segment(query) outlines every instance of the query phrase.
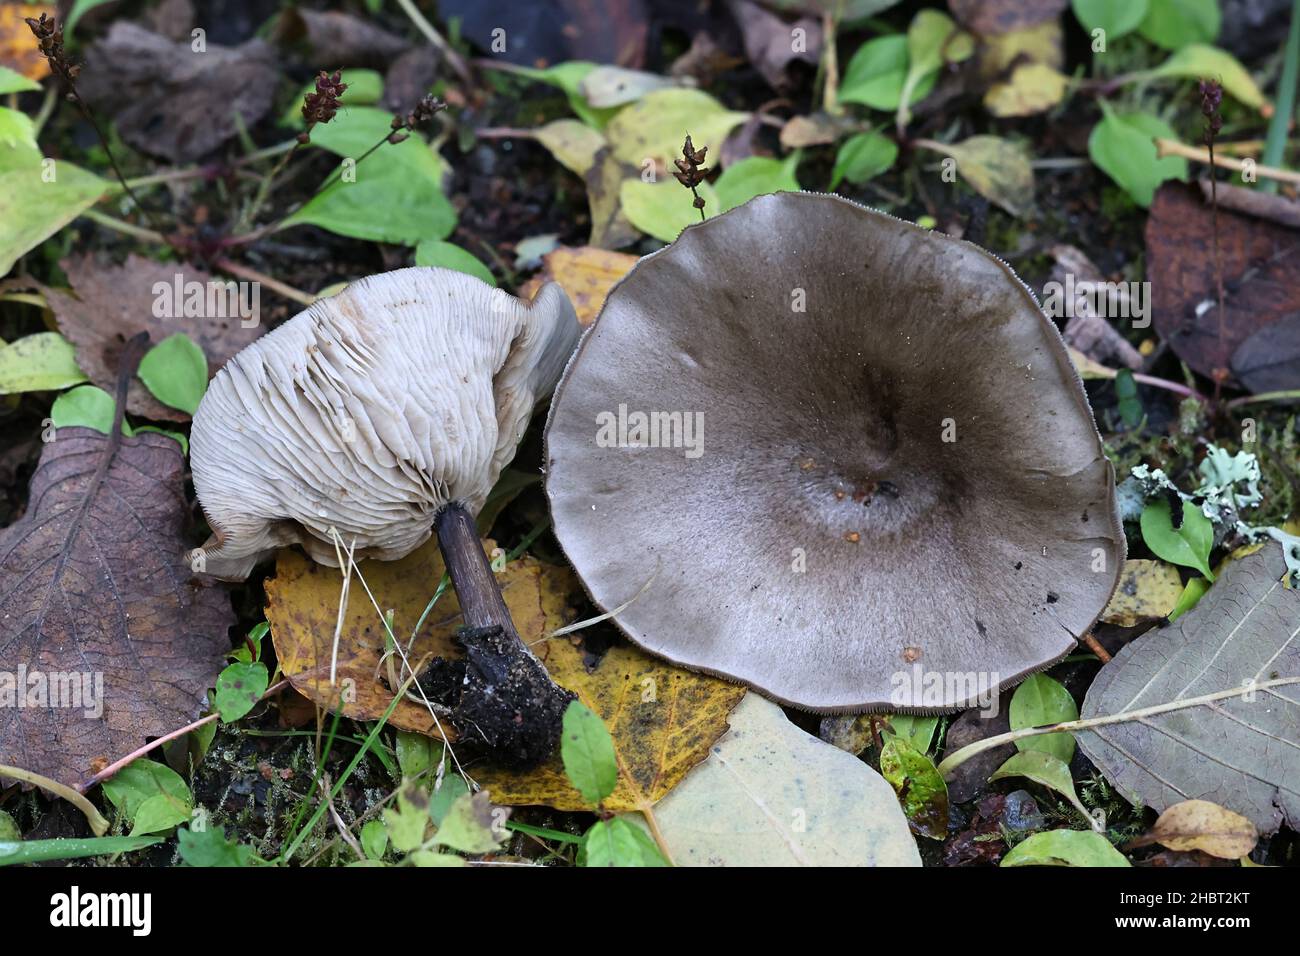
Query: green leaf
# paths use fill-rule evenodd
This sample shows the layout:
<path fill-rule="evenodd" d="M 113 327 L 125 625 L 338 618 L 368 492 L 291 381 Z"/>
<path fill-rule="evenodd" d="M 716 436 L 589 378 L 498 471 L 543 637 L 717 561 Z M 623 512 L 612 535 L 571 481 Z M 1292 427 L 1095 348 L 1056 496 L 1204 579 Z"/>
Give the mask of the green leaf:
<path fill-rule="evenodd" d="M 373 819 L 363 825 L 360 835 L 360 843 L 363 851 L 369 860 L 382 860 L 388 846 L 388 832 L 383 820 Z"/>
<path fill-rule="evenodd" d="M 1168 615 L 1168 620 L 1172 621 L 1193 608 L 1210 588 L 1210 581 L 1202 577 L 1194 577 L 1188 581 L 1175 606 Z"/>
<path fill-rule="evenodd" d="M 75 0 L 64 24 L 64 33 L 65 39 L 70 38 L 74 28 L 84 14 L 96 7 L 111 1 L 109 0 Z"/>
<path fill-rule="evenodd" d="M 1118 400 L 1117 407 L 1124 424 L 1130 428 L 1135 428 L 1141 423 L 1144 413 L 1143 407 L 1138 394 L 1136 383 L 1132 371 L 1126 368 L 1122 368 L 1116 373 L 1115 387 Z"/>
<path fill-rule="evenodd" d="M 269 630 L 269 622 L 263 621 L 253 627 L 247 635 L 247 641 L 253 645 L 251 652 L 246 643 L 240 643 L 231 651 L 231 657 L 235 660 L 247 663 L 261 659 L 262 642 Z M 136 431 L 142 431 L 145 429 L 141 428 Z"/>
<path fill-rule="evenodd" d="M 6 107 L 0 107 L 0 147 L 16 147 L 37 148 L 35 127 L 33 121 L 25 114 L 17 110 Z"/>
<path fill-rule="evenodd" d="M 802 188 L 795 176 L 800 154 L 796 151 L 784 160 L 762 157 L 749 157 L 731 165 L 723 172 L 714 185 L 719 205 L 717 212 L 724 212 L 742 204 L 757 196 L 782 191 L 798 191 Z"/>
<path fill-rule="evenodd" d="M 435 826 L 441 826 L 451 808 L 463 797 L 469 794 L 469 789 L 463 778 L 458 775 L 444 777 L 441 785 L 431 793 L 429 808 L 429 816 Z"/>
<path fill-rule="evenodd" d="M 28 864 L 115 854 L 142 849 L 161 842 L 161 836 L 135 837 L 59 838 L 29 841 L 10 841 L 0 840 L 0 866 Z"/>
<path fill-rule="evenodd" d="M 193 415 L 206 390 L 208 379 L 208 364 L 202 349 L 185 333 L 175 333 L 147 351 L 140 363 L 137 375 L 160 402 Z"/>
<path fill-rule="evenodd" d="M 1056 830 L 1032 835 L 1012 849 L 1001 861 L 1001 866 L 1043 865 L 1101 867 L 1126 867 L 1132 864 L 1101 835 L 1092 831 Z"/>
<path fill-rule="evenodd" d="M 40 84 L 5 66 L 0 65 L 0 94 L 5 94 L 41 90 Z"/>
<path fill-rule="evenodd" d="M 908 40 L 905 35 L 899 34 L 875 38 L 860 46 L 848 63 L 838 93 L 838 101 L 842 103 L 859 103 L 878 110 L 893 112 L 899 107 L 908 70 Z M 914 86 L 909 97 L 909 106 L 923 99 L 933 87 L 937 72 L 922 77 Z"/>
<path fill-rule="evenodd" d="M 424 844 L 426 833 L 429 827 L 429 798 L 427 792 L 416 783 L 412 782 L 405 785 L 399 790 L 395 807 L 384 808 L 382 815 L 393 848 L 400 853 L 408 853 Z"/>
<path fill-rule="evenodd" d="M 231 723 L 243 717 L 255 706 L 267 689 L 269 678 L 266 665 L 260 662 L 237 662 L 227 666 L 217 678 L 215 690 L 215 705 L 224 723 Z"/>
<path fill-rule="evenodd" d="M 888 717 L 888 723 L 884 733 L 901 739 L 923 755 L 928 752 L 939 723 L 939 717 L 893 714 Z"/>
<path fill-rule="evenodd" d="M 75 361 L 75 347 L 57 332 L 43 332 L 26 336 L 0 348 L 0 394 L 61 389 L 84 382 L 86 377 Z"/>
<path fill-rule="evenodd" d="M 496 279 L 486 265 L 472 254 L 458 246 L 442 240 L 423 240 L 417 245 L 415 253 L 415 265 L 437 267 L 454 270 L 476 277 L 493 286 L 497 285 Z"/>
<path fill-rule="evenodd" d="M 403 779 L 412 779 L 429 770 L 437 763 L 441 756 L 442 743 L 426 735 L 407 731 L 397 730 L 395 745 L 397 760 Z"/>
<path fill-rule="evenodd" d="M 114 418 L 115 404 L 113 397 L 103 390 L 93 385 L 82 385 L 62 394 L 54 401 L 51 411 L 51 417 L 56 428 L 79 426 L 92 428 L 106 435 L 110 432 Z M 124 417 L 122 424 L 123 434 L 129 436 L 135 433 Z"/>
<path fill-rule="evenodd" d="M 1012 776 L 1023 777 L 1055 791 L 1065 797 L 1084 817 L 1091 824 L 1093 819 L 1078 797 L 1068 764 L 1049 753 L 1031 750 L 1018 753 L 1010 758 L 989 777 L 989 783 Z"/>
<path fill-rule="evenodd" d="M 0 221 L 5 227 L 0 233 L 0 276 L 7 275 L 18 258 L 54 234 L 104 195 L 110 188 L 110 183 L 63 160 L 43 160 L 39 151 L 26 146 L 0 148 Z"/>
<path fill-rule="evenodd" d="M 1195 43 L 1210 44 L 1217 38 L 1221 23 L 1221 17 L 1218 0 L 1149 0 L 1148 11 L 1139 28 L 1140 34 L 1146 39 L 1166 49 L 1173 50 Z"/>
<path fill-rule="evenodd" d="M 1103 118 L 1092 130 L 1088 141 L 1089 154 L 1092 161 L 1129 194 L 1133 201 L 1144 208 L 1149 206 L 1159 184 L 1171 179 L 1186 180 L 1188 173 L 1187 159 L 1171 156 L 1157 159 L 1154 138 L 1177 138 L 1173 130 L 1160 119 L 1145 113 L 1117 113 L 1102 100 Z"/>
<path fill-rule="evenodd" d="M 130 835 L 137 836 L 168 831 L 190 820 L 193 810 L 188 801 L 163 793 L 149 798 L 142 803 L 136 816 Z"/>
<path fill-rule="evenodd" d="M 667 865 L 654 841 L 643 830 L 630 824 L 620 816 L 607 820 L 598 821 L 588 832 L 583 843 L 583 865 L 587 867 L 662 867 Z"/>
<path fill-rule="evenodd" d="M 441 190 L 446 164 L 419 136 L 414 134 L 399 144 L 384 143 L 362 161 L 357 161 L 349 173 L 333 175 L 331 184 L 285 221 L 285 227 L 308 222 L 341 235 L 379 242 L 414 245 L 425 239 L 443 239 L 453 231 L 457 214 Z M 340 114 L 330 123 L 314 129 L 311 143 L 347 159 L 357 160 L 391 131 L 392 114 L 369 107 L 356 107 Z"/>
<path fill-rule="evenodd" d="M 597 108 L 590 105 L 581 91 L 582 81 L 597 67 L 596 63 L 584 61 L 569 61 L 544 69 L 517 67 L 512 70 L 533 80 L 559 88 L 566 94 L 570 107 L 583 122 L 598 130 L 603 130 L 611 119 L 622 107 Z"/>
<path fill-rule="evenodd" d="M 914 16 L 907 33 L 908 65 L 899 99 L 900 103 L 897 113 L 898 122 L 904 126 L 910 121 L 911 115 L 909 107 L 915 91 L 925 77 L 933 77 L 943 65 L 943 51 L 949 39 L 957 30 L 955 22 L 944 13 L 931 9 L 922 9 Z"/>
<path fill-rule="evenodd" d="M 620 185 L 619 199 L 624 215 L 638 230 L 665 242 L 673 242 L 686 227 L 701 221 L 700 211 L 694 208 L 692 194 L 673 179 L 663 179 L 649 184 L 638 178 L 630 178 Z M 698 194 L 705 200 L 705 215 L 716 215 L 720 207 L 720 202 L 712 186 L 705 181 L 697 187 Z"/>
<path fill-rule="evenodd" d="M 1209 564 L 1209 555 L 1213 545 L 1213 524 L 1196 505 L 1188 501 L 1182 501 L 1182 524 L 1177 530 L 1173 527 L 1170 502 L 1163 497 L 1151 502 L 1141 513 L 1140 523 L 1143 539 L 1149 549 L 1161 559 L 1198 570 L 1210 581 L 1215 579 Z"/>
<path fill-rule="evenodd" d="M 0 810 L 0 843 L 5 842 L 15 842 L 21 840 L 21 832 L 13 818 L 7 811 Z"/>
<path fill-rule="evenodd" d="M 1221 49 L 1205 44 L 1191 44 L 1180 49 L 1148 75 L 1156 78 L 1169 77 L 1194 79 L 1213 78 L 1221 83 L 1224 90 L 1246 105 L 1258 110 L 1263 108 L 1266 102 L 1262 93 L 1249 73 L 1232 55 Z"/>
<path fill-rule="evenodd" d="M 185 865 L 193 867 L 244 867 L 253 865 L 255 858 L 252 848 L 226 838 L 224 831 L 221 827 L 213 827 L 201 830 L 184 828 L 177 831 L 178 849 L 181 858 Z"/>
<path fill-rule="evenodd" d="M 617 759 L 611 736 L 602 719 L 579 700 L 573 700 L 567 707 L 562 720 L 561 754 L 566 774 L 570 781 L 588 803 L 595 807 L 615 790 L 618 779 Z"/>
<path fill-rule="evenodd" d="M 1021 683 L 1013 695 L 1009 710 L 1010 728 L 1016 730 L 1052 724 L 1078 719 L 1078 706 L 1067 689 L 1058 681 L 1043 674 L 1034 674 Z M 1067 764 L 1074 754 L 1075 740 L 1068 731 L 1024 738 L 1014 742 L 1020 752 L 1035 751 L 1049 753 Z"/>
<path fill-rule="evenodd" d="M 859 185 L 892 168 L 898 156 L 898 146 L 890 139 L 877 131 L 872 131 L 854 135 L 842 143 L 837 152 L 830 188 L 834 190 L 844 179 Z"/>
<path fill-rule="evenodd" d="M 941 841 L 946 838 L 949 815 L 949 799 L 946 784 L 932 760 L 900 737 L 891 737 L 884 743 L 880 756 L 880 773 L 894 787 L 913 832 Z"/>
<path fill-rule="evenodd" d="M 348 86 L 339 100 L 344 111 L 352 107 L 373 105 L 381 99 L 384 85 L 382 74 L 374 70 L 357 68 L 348 68 L 340 71 L 341 81 Z M 304 85 L 280 119 L 280 125 L 300 129 L 306 125 L 302 112 L 303 101 L 307 95 L 315 91 L 315 79 Z M 316 130 L 323 128 L 319 124 L 313 131 L 312 135 L 314 140 Z"/>
<path fill-rule="evenodd" d="M 708 147 L 711 159 L 718 157 L 723 142 L 732 129 L 747 119 L 748 113 L 729 110 L 708 94 L 696 89 L 669 89 L 652 92 L 639 101 L 624 108 L 610 121 L 605 132 L 615 158 L 643 170 L 646 159 L 653 159 L 660 169 L 671 170 L 674 159 L 680 157 L 686 135 L 690 134 L 695 148 Z"/>
<path fill-rule="evenodd" d="M 1088 32 L 1099 28 L 1105 31 L 1107 42 L 1112 41 L 1136 29 L 1147 14 L 1148 0 L 1072 0 L 1072 6 L 1076 17 Z"/>
<path fill-rule="evenodd" d="M 189 819 L 193 802 L 191 791 L 185 781 L 174 771 L 164 764 L 141 758 L 129 764 L 102 785 L 104 794 L 128 821 L 136 825 L 131 835 L 141 835 L 171 828 Z M 170 809 L 174 818 L 164 825 L 147 829 L 141 827 L 141 818 L 146 805 L 161 798 L 162 802 L 149 810 L 151 819 L 167 815 Z"/>
<path fill-rule="evenodd" d="M 437 845 L 468 854 L 481 854 L 496 850 L 507 835 L 503 824 L 509 810 L 493 807 L 486 792 L 474 794 L 465 794 L 455 801 L 438 827 L 434 840 Z"/>

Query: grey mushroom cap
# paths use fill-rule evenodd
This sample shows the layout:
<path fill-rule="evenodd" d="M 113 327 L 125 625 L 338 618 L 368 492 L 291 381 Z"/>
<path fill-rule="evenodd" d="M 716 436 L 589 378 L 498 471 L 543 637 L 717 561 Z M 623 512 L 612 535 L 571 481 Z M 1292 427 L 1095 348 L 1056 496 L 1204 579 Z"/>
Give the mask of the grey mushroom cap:
<path fill-rule="evenodd" d="M 1061 659 L 1094 624 L 1115 588 L 1126 551 L 1113 480 L 1084 390 L 1057 331 L 1007 265 L 975 246 L 928 231 L 832 195 L 782 193 L 764 196 L 685 231 L 674 244 L 642 260 L 614 290 L 577 350 L 555 394 L 547 428 L 547 483 L 556 534 L 594 601 L 642 648 L 682 665 L 743 682 L 782 702 L 817 712 L 873 711 L 934 712 L 964 707 Z"/>
<path fill-rule="evenodd" d="M 476 514 L 522 436 L 537 400 L 550 393 L 578 339 L 580 328 L 571 303 L 557 284 L 545 285 L 530 304 L 473 277 L 443 268 L 409 268 L 358 280 L 337 295 L 319 301 L 238 353 L 214 378 L 193 419 L 190 443 L 193 480 L 214 535 L 191 560 L 195 567 L 222 579 L 243 580 L 258 562 L 279 547 L 298 542 L 320 563 L 338 565 L 332 529 L 361 556 L 397 560 L 428 540 L 436 513 L 454 500 Z"/>

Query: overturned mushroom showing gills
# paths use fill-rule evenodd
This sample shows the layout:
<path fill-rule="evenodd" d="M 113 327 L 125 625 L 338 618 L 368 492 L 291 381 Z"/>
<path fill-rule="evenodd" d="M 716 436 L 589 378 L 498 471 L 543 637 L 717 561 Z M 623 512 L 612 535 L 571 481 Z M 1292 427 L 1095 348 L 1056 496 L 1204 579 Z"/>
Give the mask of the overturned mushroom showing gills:
<path fill-rule="evenodd" d="M 782 192 L 758 198 L 709 222 L 691 226 L 671 246 L 642 260 L 611 294 L 556 390 L 547 431 L 548 488 L 557 535 L 591 595 L 638 645 L 682 665 L 740 680 L 787 704 L 823 712 L 882 710 L 935 712 L 963 707 L 1060 659 L 1093 624 L 1115 587 L 1125 550 L 1107 461 L 1082 386 L 1056 330 L 1009 267 L 980 249 L 832 196 Z"/>
<path fill-rule="evenodd" d="M 337 567 L 338 540 L 361 557 L 398 560 L 436 533 L 465 616 L 466 662 L 440 664 L 442 699 L 465 738 L 484 740 L 499 757 L 522 765 L 545 757 L 558 738 L 561 714 L 571 695 L 556 686 L 516 634 L 472 522 L 524 432 L 536 401 L 551 391 L 577 341 L 579 327 L 571 303 L 557 284 L 546 285 L 529 304 L 457 271 L 413 267 L 360 280 L 336 296 L 321 300 L 240 352 L 215 376 L 195 416 L 190 442 L 194 485 L 214 534 L 191 562 L 199 569 L 226 580 L 242 580 L 278 547 L 298 543 L 319 563 Z"/>

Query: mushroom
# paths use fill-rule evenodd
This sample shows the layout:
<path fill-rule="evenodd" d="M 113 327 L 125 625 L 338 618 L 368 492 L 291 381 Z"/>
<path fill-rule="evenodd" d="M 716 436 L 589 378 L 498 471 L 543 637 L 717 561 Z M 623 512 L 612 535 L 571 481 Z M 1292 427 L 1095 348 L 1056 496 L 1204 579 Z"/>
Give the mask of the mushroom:
<path fill-rule="evenodd" d="M 591 596 L 640 647 L 682 665 L 740 681 L 784 703 L 816 712 L 872 711 L 935 712 L 969 706 L 1067 655 L 1108 603 L 1123 563 L 1125 544 L 1114 501 L 1114 481 L 1083 388 L 1057 331 L 1007 265 L 976 247 L 826 194 L 781 193 L 762 197 L 685 231 L 672 245 L 642 260 L 612 292 L 557 387 L 547 427 L 547 484 L 556 535 Z"/>
<path fill-rule="evenodd" d="M 558 285 L 547 284 L 529 304 L 462 272 L 433 268 L 410 268 L 366 278 L 315 304 L 242 350 L 215 376 L 193 419 L 190 442 L 193 483 L 214 535 L 190 561 L 196 569 L 226 580 L 241 580 L 277 548 L 297 542 L 319 563 L 338 566 L 336 538 L 358 556 L 395 561 L 436 534 L 464 614 L 467 663 L 440 662 L 436 682 L 452 701 L 452 724 L 481 733 L 491 747 L 516 764 L 543 758 L 558 738 L 560 716 L 571 695 L 556 687 L 516 634 L 472 521 L 522 437 L 537 400 L 550 393 L 577 341 L 579 326 L 571 303 Z"/>

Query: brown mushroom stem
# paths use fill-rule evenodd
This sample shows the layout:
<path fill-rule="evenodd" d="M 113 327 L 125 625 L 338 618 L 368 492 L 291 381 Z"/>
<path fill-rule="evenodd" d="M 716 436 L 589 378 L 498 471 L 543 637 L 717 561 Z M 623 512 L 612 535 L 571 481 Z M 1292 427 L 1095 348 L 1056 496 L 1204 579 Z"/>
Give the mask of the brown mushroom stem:
<path fill-rule="evenodd" d="M 557 686 L 539 660 L 520 639 L 481 544 L 473 517 L 460 503 L 452 502 L 440 511 L 433 527 L 465 621 L 456 638 L 466 651 L 466 660 L 435 659 L 419 680 L 429 697 L 451 708 L 451 721 L 463 738 L 484 743 L 501 761 L 524 768 L 549 758 L 559 740 L 563 713 L 574 694 Z"/>

